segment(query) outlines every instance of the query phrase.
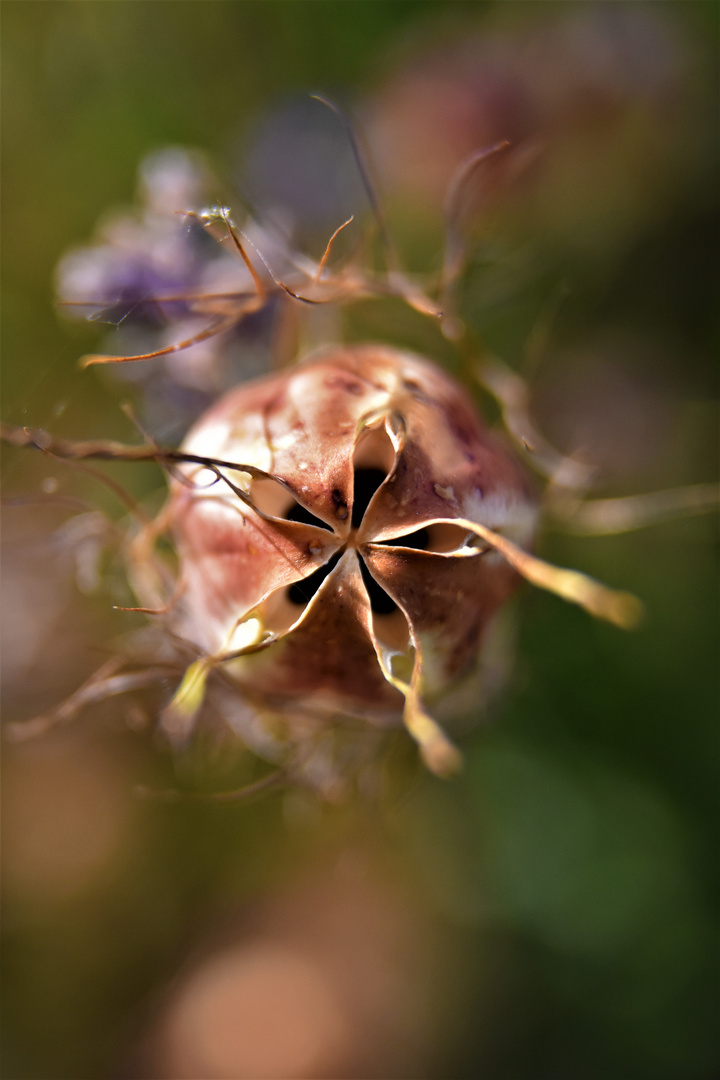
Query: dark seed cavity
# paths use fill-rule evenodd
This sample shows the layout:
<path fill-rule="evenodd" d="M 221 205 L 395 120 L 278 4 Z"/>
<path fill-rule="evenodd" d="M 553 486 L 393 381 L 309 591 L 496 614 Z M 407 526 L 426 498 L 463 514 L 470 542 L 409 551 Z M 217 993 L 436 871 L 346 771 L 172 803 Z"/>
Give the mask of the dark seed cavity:
<path fill-rule="evenodd" d="M 352 512 L 352 527 L 358 528 L 373 496 L 384 481 L 387 474 L 380 469 L 372 468 L 356 469 L 354 476 L 354 490 Z"/>
<path fill-rule="evenodd" d="M 289 586 L 287 590 L 288 601 L 297 606 L 306 606 L 318 591 L 325 580 L 339 562 L 342 552 L 337 552 L 329 561 L 319 568 L 310 576 Z M 375 580 L 370 573 L 361 557 L 359 561 L 362 578 L 368 593 L 372 612 L 377 615 L 389 615 L 397 609 L 395 602 Z"/>
<path fill-rule="evenodd" d="M 427 550 L 429 546 L 429 531 L 425 528 L 420 528 L 413 533 L 393 539 L 381 542 L 387 546 L 400 546 L 420 550 Z"/>
<path fill-rule="evenodd" d="M 359 559 L 362 578 L 369 596 L 372 612 L 377 615 L 388 615 L 394 612 L 397 608 L 396 603 L 374 579 L 364 562 L 362 558 Z"/>
<path fill-rule="evenodd" d="M 310 576 L 288 587 L 288 598 L 291 603 L 300 606 L 305 606 L 317 592 L 325 579 L 332 571 L 339 561 L 342 553 L 338 552 L 326 563 L 320 567 Z"/>
<path fill-rule="evenodd" d="M 300 504 L 296 502 L 285 516 L 288 520 L 311 525 L 322 528 L 328 531 L 332 531 L 329 525 L 317 517 Z"/>
<path fill-rule="evenodd" d="M 282 485 L 274 479 L 268 479 L 253 482 L 250 494 L 252 502 L 262 513 L 287 520 L 311 525 L 332 531 L 330 526 L 309 511 L 292 497 L 291 493 Z"/>

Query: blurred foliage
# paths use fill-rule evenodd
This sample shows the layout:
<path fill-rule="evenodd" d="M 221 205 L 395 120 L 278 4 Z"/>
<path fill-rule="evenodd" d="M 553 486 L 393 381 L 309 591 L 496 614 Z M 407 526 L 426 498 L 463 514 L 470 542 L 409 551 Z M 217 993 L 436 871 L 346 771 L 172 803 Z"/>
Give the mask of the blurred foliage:
<path fill-rule="evenodd" d="M 466 739 L 467 767 L 461 779 L 444 784 L 398 761 L 395 794 L 379 805 L 320 806 L 298 791 L 247 805 L 146 802 L 134 796 L 134 786 L 228 788 L 252 778 L 244 757 L 200 752 L 174 763 L 147 731 L 152 701 L 128 717 L 106 704 L 69 729 L 5 751 L 5 883 L 3 972 L 7 1078 L 184 1077 L 171 1021 L 206 959 L 238 941 L 302 941 L 357 1022 L 356 1039 L 378 1047 L 376 1059 L 347 1035 L 310 1075 L 705 1080 L 717 1075 L 717 586 L 715 522 L 705 516 L 606 539 L 541 536 L 541 554 L 638 594 L 648 609 L 643 627 L 629 635 L 594 622 L 551 597 L 527 592 L 517 602 L 517 640 L 512 680 L 490 718 Z M 3 415 L 7 421 L 48 427 L 61 436 L 133 438 L 115 381 L 76 370 L 76 357 L 98 345 L 96 332 L 59 322 L 53 307 L 52 270 L 67 247 L 86 242 L 102 213 L 132 200 L 138 161 L 153 149 L 174 144 L 206 150 L 229 191 L 247 177 L 238 166 L 272 118 L 299 94 L 319 90 L 348 104 L 363 120 L 387 194 L 389 216 L 411 268 L 437 266 L 442 238 L 441 196 L 411 187 L 396 169 L 416 152 L 384 118 L 403 116 L 406 73 L 439 87 L 435 60 L 462 75 L 457 43 L 492 42 L 493 101 L 517 100 L 528 69 L 545 82 L 531 87 L 550 166 L 512 192 L 482 225 L 463 289 L 463 313 L 486 344 L 519 368 L 538 322 L 567 289 L 530 381 L 547 434 L 561 441 L 588 431 L 588 454 L 601 460 L 606 492 L 620 494 L 713 479 L 716 460 L 717 343 L 717 8 L 714 4 L 435 3 L 431 0 L 123 3 L 6 1 L 3 6 Z M 71 692 L 137 618 L 107 610 L 128 600 L 122 583 L 109 576 L 100 595 L 83 596 L 41 541 L 61 520 L 50 509 L 5 507 L 6 715 L 13 720 L 33 716 Z M 414 315 L 380 302 L 352 312 L 345 333 L 404 344 L 458 367 L 447 341 Z M 5 451 L 5 493 L 17 499 L 49 489 L 110 509 L 111 495 L 38 456 Z M 341 957 L 354 936 L 388 962 L 383 978 L 348 951 L 348 969 L 383 1011 L 382 1022 L 351 994 L 316 942 L 323 929 Z M 575 79 L 589 71 L 615 82 L 605 113 Z M 158 485 L 154 472 L 116 466 L 113 472 L 141 499 Z M 561 42 L 582 40 L 595 63 L 563 67 Z M 419 136 L 432 150 L 441 133 L 418 107 Z M 349 881 L 366 906 L 358 910 L 326 880 Z M 347 941 L 331 919 L 345 912 Z"/>

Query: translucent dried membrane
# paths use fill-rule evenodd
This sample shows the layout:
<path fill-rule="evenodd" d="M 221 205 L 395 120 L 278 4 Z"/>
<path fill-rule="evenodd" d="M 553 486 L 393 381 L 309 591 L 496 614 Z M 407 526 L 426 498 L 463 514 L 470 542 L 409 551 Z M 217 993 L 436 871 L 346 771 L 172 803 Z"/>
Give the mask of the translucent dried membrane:
<path fill-rule="evenodd" d="M 236 389 L 211 408 L 189 433 L 182 450 L 189 455 L 239 464 L 237 469 L 184 465 L 172 484 L 169 514 L 179 556 L 183 593 L 175 630 L 205 654 L 189 671 L 166 718 L 166 726 L 180 730 L 198 706 L 207 674 L 218 663 L 248 697 L 291 722 L 294 712 L 330 719 L 340 714 L 362 718 L 375 727 L 408 726 L 431 769 L 444 775 L 459 766 L 459 754 L 422 705 L 423 698 L 436 696 L 473 665 L 494 616 L 516 588 L 521 574 L 617 622 L 629 621 L 628 598 L 604 589 L 582 575 L 548 567 L 524 551 L 532 539 L 536 508 L 525 475 L 505 446 L 485 429 L 462 388 L 428 361 L 379 345 L 327 349 L 290 370 Z"/>

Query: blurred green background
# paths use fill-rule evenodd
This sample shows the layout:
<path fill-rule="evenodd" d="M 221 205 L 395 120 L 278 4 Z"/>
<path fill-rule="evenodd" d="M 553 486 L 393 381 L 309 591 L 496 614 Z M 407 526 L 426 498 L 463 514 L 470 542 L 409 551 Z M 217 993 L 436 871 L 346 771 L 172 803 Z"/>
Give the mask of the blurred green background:
<path fill-rule="evenodd" d="M 648 609 L 644 624 L 631 635 L 600 624 L 551 597 L 526 591 L 517 604 L 512 675 L 492 715 L 465 738 L 466 770 L 450 784 L 420 774 L 381 804 L 326 807 L 295 791 L 245 806 L 142 802 L 133 794 L 137 783 L 163 788 L 180 778 L 229 786 L 234 764 L 174 762 L 143 724 L 142 707 L 92 710 L 72 728 L 4 751 L 4 1073 L 10 1079 L 275 1076 L 486 1077 L 491 1080 L 708 1080 L 717 1075 L 717 577 L 715 520 L 706 515 L 606 539 L 542 534 L 541 554 L 638 594 Z M 321 91 L 345 103 L 362 122 L 386 197 L 388 217 L 411 270 L 437 267 L 442 237 L 442 191 L 454 164 L 475 147 L 509 136 L 539 145 L 541 165 L 469 228 L 476 250 L 463 285 L 462 314 L 486 344 L 528 377 L 543 429 L 567 451 L 580 447 L 601 466 L 602 494 L 622 494 L 711 480 L 715 477 L 718 320 L 718 15 L 716 4 L 364 2 L 6 2 L 2 6 L 3 418 L 73 437 L 132 436 L 116 382 L 77 368 L 77 357 L 99 344 L 94 331 L 58 320 L 51 277 L 61 253 L 88 240 L 105 210 L 132 202 L 138 161 L 166 144 L 203 148 L 230 188 L 265 123 L 306 92 Z M 107 493 L 36 455 L 5 450 L 5 718 L 30 718 L 72 691 L 134 618 L 111 612 L 113 582 L 91 596 L 74 588 L 66 554 L 43 547 L 42 536 L 64 516 L 22 499 L 48 489 L 110 508 Z M 354 309 L 344 333 L 406 345 L 457 368 L 452 350 L 433 327 L 391 304 Z M 527 346 L 560 295 L 564 297 L 539 358 Z M 158 476 L 115 470 L 138 497 L 150 494 Z"/>

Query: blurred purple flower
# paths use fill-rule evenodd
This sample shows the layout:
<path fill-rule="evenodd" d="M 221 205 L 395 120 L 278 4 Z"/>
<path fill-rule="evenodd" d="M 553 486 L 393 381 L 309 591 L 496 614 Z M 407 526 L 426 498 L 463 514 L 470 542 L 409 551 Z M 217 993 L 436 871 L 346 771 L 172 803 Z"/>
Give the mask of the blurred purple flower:
<path fill-rule="evenodd" d="M 227 315 L 228 328 L 193 345 L 150 362 L 111 365 L 111 375 L 140 386 L 144 421 L 156 435 L 169 439 L 181 437 L 189 424 L 222 392 L 240 380 L 266 371 L 269 366 L 272 340 L 281 300 L 272 297 L 262 308 L 244 314 L 243 304 L 257 293 L 252 277 L 236 250 L 222 243 L 231 234 L 210 235 L 201 218 L 217 184 L 200 155 L 174 147 L 148 155 L 139 168 L 139 210 L 119 211 L 99 226 L 96 243 L 67 253 L 57 268 L 57 291 L 69 314 L 112 325 L 114 331 L 102 344 L 105 351 L 119 355 L 136 355 L 166 348 L 201 333 L 206 327 L 222 326 Z M 252 241 L 281 273 L 286 271 L 288 263 L 284 246 L 253 224 L 246 227 Z"/>
<path fill-rule="evenodd" d="M 207 196 L 210 179 L 199 158 L 179 149 L 167 149 L 151 155 L 143 161 L 139 171 L 141 208 L 139 213 L 117 212 L 100 226 L 97 244 L 72 251 L 62 259 L 57 270 L 58 291 L 69 312 L 115 324 L 126 321 L 157 326 L 189 314 L 190 306 L 186 300 L 163 302 L 162 298 L 176 296 L 196 291 L 201 285 L 207 263 L 215 260 L 221 253 L 198 221 L 182 217 L 182 211 L 200 210 Z"/>

